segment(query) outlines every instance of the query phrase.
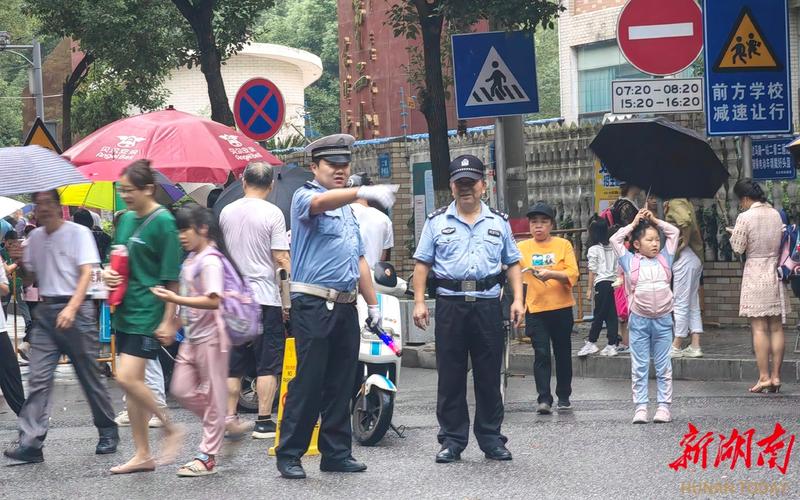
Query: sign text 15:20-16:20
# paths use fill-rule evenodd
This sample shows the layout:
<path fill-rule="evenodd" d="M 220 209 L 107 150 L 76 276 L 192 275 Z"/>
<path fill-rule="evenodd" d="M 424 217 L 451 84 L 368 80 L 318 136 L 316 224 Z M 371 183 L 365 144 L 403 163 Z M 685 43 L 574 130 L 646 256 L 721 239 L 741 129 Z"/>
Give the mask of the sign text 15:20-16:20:
<path fill-rule="evenodd" d="M 703 87 L 701 78 L 691 78 L 689 79 L 658 79 L 636 80 L 616 80 L 612 82 L 612 113 L 617 114 L 646 113 L 671 113 L 695 111 L 703 111 Z"/>

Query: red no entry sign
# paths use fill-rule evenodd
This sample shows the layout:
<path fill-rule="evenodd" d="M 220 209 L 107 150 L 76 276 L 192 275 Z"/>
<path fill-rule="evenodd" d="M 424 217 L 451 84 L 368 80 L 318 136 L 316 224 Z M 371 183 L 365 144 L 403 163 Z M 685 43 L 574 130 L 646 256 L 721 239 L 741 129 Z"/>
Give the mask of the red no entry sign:
<path fill-rule="evenodd" d="M 283 123 L 285 112 L 285 105 L 283 97 L 275 84 L 266 78 L 253 78 L 244 83 L 237 92 L 234 102 L 234 115 L 237 126 L 241 132 L 252 139 L 259 141 L 269 139 L 279 131 Z"/>
<path fill-rule="evenodd" d="M 617 39 L 621 52 L 632 65 L 644 73 L 661 76 L 679 73 L 690 65 L 699 55 L 703 46 L 702 12 L 695 0 L 629 0 L 620 14 L 617 27 Z"/>

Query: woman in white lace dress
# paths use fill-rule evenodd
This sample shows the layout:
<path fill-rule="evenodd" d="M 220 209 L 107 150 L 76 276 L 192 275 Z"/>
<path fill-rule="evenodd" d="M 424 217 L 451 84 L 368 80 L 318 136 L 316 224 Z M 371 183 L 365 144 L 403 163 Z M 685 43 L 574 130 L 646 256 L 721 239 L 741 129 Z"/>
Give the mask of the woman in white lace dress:
<path fill-rule="evenodd" d="M 734 252 L 746 255 L 741 287 L 739 315 L 750 319 L 754 347 L 759 373 L 759 379 L 749 392 L 778 392 L 781 386 L 780 369 L 784 354 L 784 336 L 782 319 L 785 315 L 783 286 L 777 275 L 777 269 L 783 225 L 780 214 L 766 202 L 766 197 L 759 184 L 747 178 L 734 185 L 734 191 L 744 212 L 739 215 L 732 231 L 731 244 Z M 770 354 L 772 362 L 770 371 Z"/>

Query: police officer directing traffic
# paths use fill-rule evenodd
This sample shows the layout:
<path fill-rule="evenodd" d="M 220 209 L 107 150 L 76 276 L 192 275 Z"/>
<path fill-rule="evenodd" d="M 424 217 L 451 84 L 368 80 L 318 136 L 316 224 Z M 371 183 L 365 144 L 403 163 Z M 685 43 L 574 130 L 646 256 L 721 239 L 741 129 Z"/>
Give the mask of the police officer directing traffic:
<path fill-rule="evenodd" d="M 345 188 L 350 172 L 352 135 L 338 134 L 319 139 L 308 146 L 305 151 L 311 155 L 314 178 L 294 193 L 291 210 L 292 332 L 295 338 L 298 363 L 296 376 L 289 385 L 283 418 L 279 428 L 280 438 L 276 452 L 278 469 L 284 478 L 301 479 L 307 477 L 299 459 L 308 449 L 314 426 L 321 414 L 321 424 L 318 446 L 322 456 L 320 470 L 332 472 L 358 472 L 366 470 L 366 465 L 355 460 L 351 454 L 350 392 L 356 375 L 360 331 L 355 300 L 359 290 L 368 305 L 368 324 L 380 326 L 381 317 L 357 222 L 349 204 L 361 198 L 389 208 L 393 203 L 396 186 L 380 185 Z"/>
<path fill-rule="evenodd" d="M 438 209 L 428 216 L 414 258 L 416 262 L 413 279 L 415 297 L 414 320 L 417 327 L 424 328 L 429 325 L 429 311 L 424 300 L 426 285 L 436 293 L 435 341 L 438 376 L 437 417 L 440 427 L 438 440 L 442 447 L 435 460 L 439 463 L 456 462 L 468 444 L 469 418 L 466 396 L 467 356 L 471 356 L 475 389 L 476 409 L 474 423 L 474 434 L 487 459 L 511 461 L 512 455 L 505 446 L 507 439 L 501 432 L 504 409 L 500 390 L 502 353 L 504 345 L 500 291 L 506 275 L 515 294 L 510 313 L 515 326 L 519 324 L 524 314 L 520 257 L 506 215 L 488 206 L 480 200 L 486 190 L 485 167 L 479 159 L 471 155 L 464 155 L 453 160 L 449 167 L 451 192 L 455 200 L 449 206 Z"/>

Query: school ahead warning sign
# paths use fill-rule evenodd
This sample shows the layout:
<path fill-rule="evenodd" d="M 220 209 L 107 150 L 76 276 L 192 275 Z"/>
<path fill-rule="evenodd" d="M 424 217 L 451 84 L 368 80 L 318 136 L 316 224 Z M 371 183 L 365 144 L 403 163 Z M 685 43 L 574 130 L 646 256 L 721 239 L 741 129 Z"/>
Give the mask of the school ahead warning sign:
<path fill-rule="evenodd" d="M 787 0 L 705 0 L 704 5 L 706 118 L 708 134 L 716 136 L 784 134 L 792 131 L 792 114 L 791 95 L 788 12 Z"/>
<path fill-rule="evenodd" d="M 454 83 L 457 105 L 457 115 L 459 119 L 491 117 L 525 114 L 539 112 L 534 44 L 531 32 L 495 32 L 452 35 L 454 75 Z"/>
<path fill-rule="evenodd" d="M 718 56 L 715 66 L 716 71 L 778 70 L 782 69 L 782 64 L 775 58 L 773 50 L 763 32 L 756 22 L 753 14 L 748 7 L 744 7 L 728 38 L 728 42 Z"/>

